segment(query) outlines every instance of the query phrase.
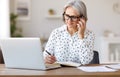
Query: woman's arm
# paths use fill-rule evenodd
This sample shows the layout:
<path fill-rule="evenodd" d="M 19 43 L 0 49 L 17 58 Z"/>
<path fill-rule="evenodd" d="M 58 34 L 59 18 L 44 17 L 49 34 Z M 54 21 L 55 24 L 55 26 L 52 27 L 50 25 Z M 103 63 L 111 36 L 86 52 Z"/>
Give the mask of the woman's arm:
<path fill-rule="evenodd" d="M 55 31 L 52 32 L 48 40 L 47 44 L 47 43 L 44 51 L 44 60 L 45 60 L 45 63 L 51 64 L 54 63 L 56 61 L 56 58 L 54 57 L 54 48 L 55 48 Z M 47 53 L 47 52 L 49 52 Z M 47 52 L 46 51 L 47 51 Z M 48 54 L 49 53 L 49 54 Z"/>
<path fill-rule="evenodd" d="M 80 38 L 80 43 L 81 41 L 80 49 L 81 53 L 79 55 L 81 60 L 81 64 L 85 65 L 83 64 L 89 64 L 93 58 L 93 56 L 94 52 L 93 54 L 94 42 L 95 37 L 93 33 L 93 32 L 88 31 L 84 38 L 84 39 L 81 40 Z"/>

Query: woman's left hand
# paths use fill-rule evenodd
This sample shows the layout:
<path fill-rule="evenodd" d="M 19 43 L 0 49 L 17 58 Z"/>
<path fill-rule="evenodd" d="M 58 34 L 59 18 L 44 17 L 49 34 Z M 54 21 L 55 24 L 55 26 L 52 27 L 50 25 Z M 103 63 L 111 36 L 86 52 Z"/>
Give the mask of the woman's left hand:
<path fill-rule="evenodd" d="M 86 20 L 83 18 L 81 18 L 77 25 L 78 29 L 78 35 L 82 40 L 84 38 L 84 34 L 86 27 Z"/>

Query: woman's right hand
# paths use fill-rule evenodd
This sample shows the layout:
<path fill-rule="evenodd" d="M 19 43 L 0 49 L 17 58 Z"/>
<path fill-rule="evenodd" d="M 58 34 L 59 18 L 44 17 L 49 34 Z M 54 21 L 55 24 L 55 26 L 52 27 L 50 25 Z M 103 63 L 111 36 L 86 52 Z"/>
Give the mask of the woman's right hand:
<path fill-rule="evenodd" d="M 56 63 L 56 60 L 55 56 L 49 55 L 45 57 L 45 63 L 50 64 L 54 63 L 55 61 Z"/>

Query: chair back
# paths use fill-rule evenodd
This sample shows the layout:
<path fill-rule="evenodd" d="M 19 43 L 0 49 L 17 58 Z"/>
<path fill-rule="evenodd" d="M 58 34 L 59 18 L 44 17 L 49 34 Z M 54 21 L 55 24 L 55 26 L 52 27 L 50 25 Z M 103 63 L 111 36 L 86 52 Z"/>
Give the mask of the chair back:
<path fill-rule="evenodd" d="M 95 51 L 94 49 L 93 54 L 94 52 L 93 59 L 90 63 L 91 64 L 100 64 L 99 59 L 99 55 L 98 51 Z"/>
<path fill-rule="evenodd" d="M 0 49 L 0 64 L 3 64 L 4 63 L 3 56 L 1 48 Z"/>

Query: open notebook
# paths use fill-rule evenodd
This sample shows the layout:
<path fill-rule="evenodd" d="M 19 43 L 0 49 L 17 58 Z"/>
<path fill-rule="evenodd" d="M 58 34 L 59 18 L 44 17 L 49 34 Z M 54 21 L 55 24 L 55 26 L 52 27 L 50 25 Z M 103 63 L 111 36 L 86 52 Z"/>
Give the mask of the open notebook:
<path fill-rule="evenodd" d="M 0 39 L 0 45 L 2 50 L 3 56 L 5 62 L 5 66 L 8 68 L 15 68 L 30 69 L 45 70 L 57 68 L 61 67 L 60 66 L 59 64 L 52 64 L 52 65 L 50 64 L 46 66 L 45 61 L 44 63 L 43 53 L 41 47 L 41 45 L 40 38 L 3 38 L 5 39 Z"/>
<path fill-rule="evenodd" d="M 69 61 L 67 62 L 55 62 L 61 65 L 62 66 L 68 66 L 73 67 L 77 67 L 81 66 L 81 64 Z"/>

